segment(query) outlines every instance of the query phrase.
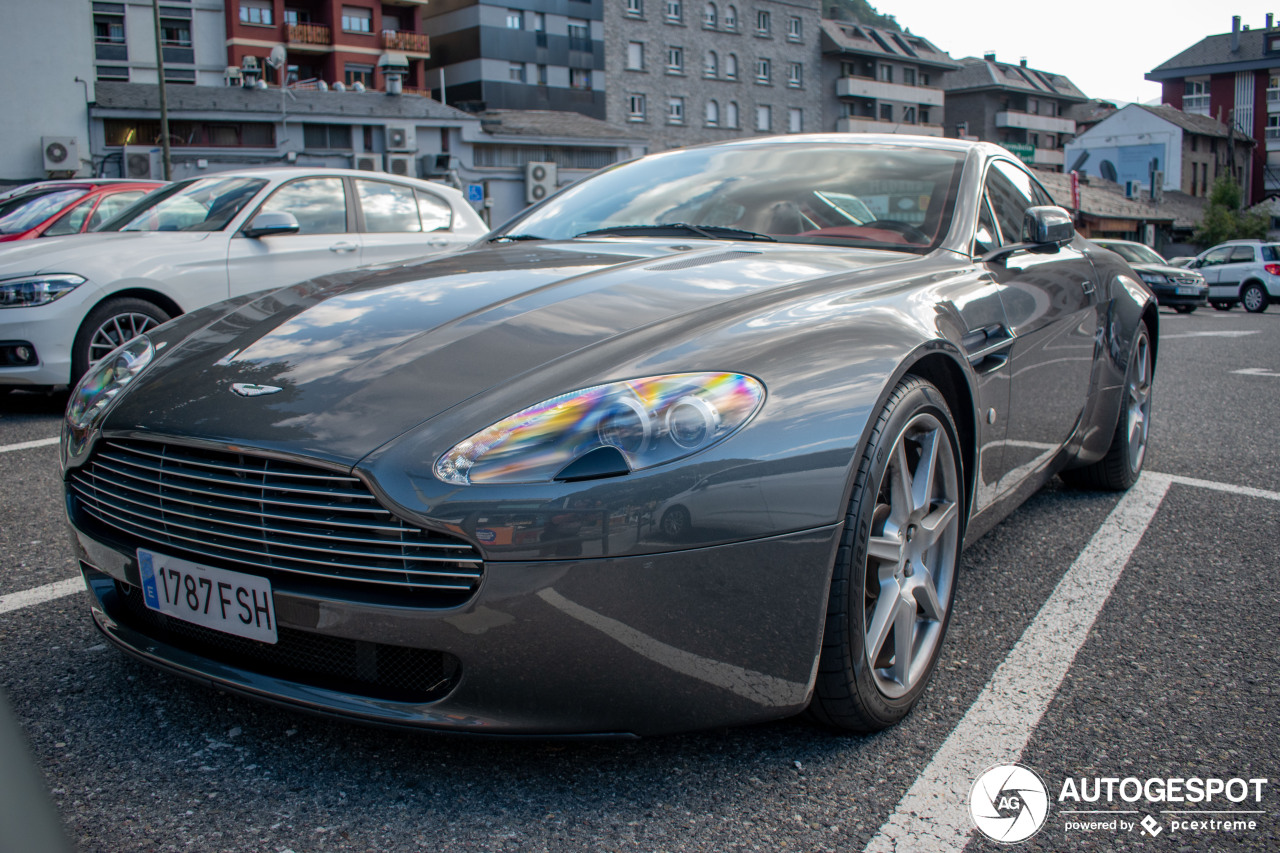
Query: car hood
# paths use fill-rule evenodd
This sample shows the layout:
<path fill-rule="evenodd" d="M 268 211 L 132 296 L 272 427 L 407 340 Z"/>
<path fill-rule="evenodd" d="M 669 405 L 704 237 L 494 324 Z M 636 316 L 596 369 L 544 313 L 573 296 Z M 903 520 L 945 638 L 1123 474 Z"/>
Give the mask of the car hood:
<path fill-rule="evenodd" d="M 97 269 L 117 269 L 148 260 L 148 256 L 163 248 L 193 245 L 209 239 L 215 232 L 98 232 L 20 241 L 0 245 L 0 279 L 40 273 L 75 273 L 92 279 Z"/>
<path fill-rule="evenodd" d="M 351 465 L 394 437 L 476 395 L 503 384 L 515 409 L 497 410 L 494 420 L 543 398 L 593 382 L 626 377 L 607 375 L 616 366 L 594 348 L 622 335 L 641 352 L 681 340 L 696 341 L 698 325 L 739 312 L 775 290 L 801 288 L 836 275 L 843 283 L 862 270 L 871 282 L 884 278 L 877 270 L 920 259 L 915 255 L 809 246 L 768 246 L 701 242 L 677 247 L 654 239 L 539 244 L 521 243 L 482 247 L 416 264 L 363 269 L 295 285 L 248 301 L 206 309 L 161 328 L 154 336 L 159 352 L 155 367 L 137 380 L 108 416 L 104 431 L 120 434 L 151 432 L 244 444 Z M 685 369 L 724 369 L 690 343 Z M 231 391 L 235 383 L 276 387 L 273 393 L 245 398 Z"/>

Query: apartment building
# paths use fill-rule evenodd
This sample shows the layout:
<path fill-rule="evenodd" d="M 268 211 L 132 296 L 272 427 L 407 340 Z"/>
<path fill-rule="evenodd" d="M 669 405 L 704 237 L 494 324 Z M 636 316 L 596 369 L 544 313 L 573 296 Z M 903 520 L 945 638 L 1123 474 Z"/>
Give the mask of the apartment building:
<path fill-rule="evenodd" d="M 821 5 L 816 0 L 612 0 L 605 6 L 607 122 L 648 140 L 651 151 L 747 136 L 822 130 Z"/>
<path fill-rule="evenodd" d="M 437 97 L 454 106 L 474 111 L 508 109 L 567 110 L 602 119 L 605 114 L 604 0 L 505 0 L 497 3 L 486 0 L 432 0 L 423 23 L 432 40 L 432 57 L 428 63 L 430 84 L 435 88 Z"/>
<path fill-rule="evenodd" d="M 1252 204 L 1280 191 L 1280 31 L 1273 14 L 1267 13 L 1263 28 L 1253 29 L 1243 24 L 1239 15 L 1231 17 L 1231 32 L 1208 36 L 1147 73 L 1145 78 L 1162 84 L 1162 102 L 1188 113 L 1202 115 L 1233 126 L 1236 132 L 1258 141 L 1253 151 L 1251 172 L 1245 185 L 1247 199 Z"/>
<path fill-rule="evenodd" d="M 943 136 L 945 128 L 943 75 L 960 66 L 949 55 L 925 39 L 913 35 L 880 29 L 849 21 L 823 20 L 821 24 L 822 84 L 825 88 L 823 111 L 826 129 L 841 132 L 900 133 Z"/>
<path fill-rule="evenodd" d="M 999 62 L 993 52 L 981 58 L 968 57 L 961 59 L 957 69 L 947 72 L 943 79 L 949 136 L 974 138 L 1003 145 L 1030 165 L 1060 171 L 1064 168 L 1063 147 L 1075 137 L 1076 123 L 1067 114 L 1072 105 L 1086 102 L 1088 98 L 1066 76 L 1031 68 L 1023 58 L 1018 64 Z"/>
<path fill-rule="evenodd" d="M 165 79 L 167 83 L 198 85 L 221 85 L 227 63 L 226 32 L 223 0 L 165 0 L 159 6 L 161 45 L 165 68 Z M 159 79 L 155 45 L 155 12 L 151 0 L 127 0 L 123 2 L 91 2 L 95 80 L 154 83 Z"/>

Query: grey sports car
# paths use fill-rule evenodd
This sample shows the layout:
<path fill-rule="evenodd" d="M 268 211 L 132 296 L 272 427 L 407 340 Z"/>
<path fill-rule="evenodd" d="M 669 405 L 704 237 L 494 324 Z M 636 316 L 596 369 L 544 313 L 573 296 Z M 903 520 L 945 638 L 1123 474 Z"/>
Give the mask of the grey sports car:
<path fill-rule="evenodd" d="M 1092 488 L 1127 489 L 1144 463 L 1158 318 L 1153 297 L 1118 256 L 1090 247 L 1024 166 L 995 145 L 929 138 L 827 135 L 753 139 L 668 152 L 610 168 L 562 190 L 459 254 L 328 277 L 199 310 L 139 336 L 96 364 L 72 395 L 63 434 L 66 504 L 97 625 L 114 644 L 151 664 L 219 687 L 313 711 L 396 725 L 495 734 L 646 735 L 784 717 L 806 710 L 830 727 L 867 732 L 902 719 L 926 688 L 949 622 L 960 551 L 1055 474 Z"/>

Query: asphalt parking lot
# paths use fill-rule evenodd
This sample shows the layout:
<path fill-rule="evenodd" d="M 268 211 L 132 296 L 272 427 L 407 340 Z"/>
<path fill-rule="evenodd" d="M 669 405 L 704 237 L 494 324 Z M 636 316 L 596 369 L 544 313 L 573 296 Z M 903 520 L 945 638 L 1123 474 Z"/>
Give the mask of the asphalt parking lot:
<path fill-rule="evenodd" d="M 386 731 L 306 716 L 223 694 L 153 671 L 109 647 L 94 629 L 79 591 L 34 602 L 23 594 L 76 576 L 60 504 L 55 437 L 65 396 L 14 394 L 0 398 L 0 684 L 20 722 L 73 846 L 83 851 L 280 851 L 373 850 L 516 851 L 1217 850 L 1280 850 L 1280 571 L 1280 306 L 1262 315 L 1202 310 L 1189 317 L 1163 311 L 1147 472 L 1129 496 L 1073 491 L 1055 481 L 965 553 L 952 622 L 939 670 L 920 705 L 899 727 L 871 737 L 837 736 L 798 720 L 639 741 L 485 741 Z M 1016 762 L 1035 771 L 1048 788 L 1048 815 L 1039 833 L 1011 849 L 975 832 L 967 804 L 976 776 L 991 765 Z M 1267 779 L 1237 803 L 1222 793 L 1210 802 L 1060 800 L 1064 784 L 1129 779 Z"/>

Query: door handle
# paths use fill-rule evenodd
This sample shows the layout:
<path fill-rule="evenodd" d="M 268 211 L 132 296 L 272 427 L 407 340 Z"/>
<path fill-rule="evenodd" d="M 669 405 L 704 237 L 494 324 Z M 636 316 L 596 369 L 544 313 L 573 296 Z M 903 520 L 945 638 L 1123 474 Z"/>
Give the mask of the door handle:
<path fill-rule="evenodd" d="M 356 251 L 358 245 L 353 243 L 345 242 L 342 242 L 331 245 L 328 250 L 335 253 L 350 253 Z"/>
<path fill-rule="evenodd" d="M 1090 280 L 1085 280 L 1080 283 L 1085 294 L 1093 294 L 1095 291 L 1095 287 L 1094 283 Z"/>

